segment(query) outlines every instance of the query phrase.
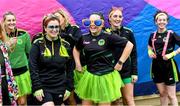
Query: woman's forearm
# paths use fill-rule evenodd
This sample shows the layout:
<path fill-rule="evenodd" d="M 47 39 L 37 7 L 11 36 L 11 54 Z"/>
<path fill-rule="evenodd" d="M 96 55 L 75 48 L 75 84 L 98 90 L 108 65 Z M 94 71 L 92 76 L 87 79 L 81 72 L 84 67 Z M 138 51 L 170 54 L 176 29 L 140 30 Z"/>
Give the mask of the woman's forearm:
<path fill-rule="evenodd" d="M 131 52 L 133 48 L 133 45 L 129 40 L 126 45 L 120 58 L 119 57 L 119 62 L 120 60 L 123 64 L 124 63 L 131 53 Z"/>
<path fill-rule="evenodd" d="M 75 46 L 73 49 L 73 55 L 76 65 L 77 66 L 81 66 L 80 57 L 80 53 L 76 48 Z"/>

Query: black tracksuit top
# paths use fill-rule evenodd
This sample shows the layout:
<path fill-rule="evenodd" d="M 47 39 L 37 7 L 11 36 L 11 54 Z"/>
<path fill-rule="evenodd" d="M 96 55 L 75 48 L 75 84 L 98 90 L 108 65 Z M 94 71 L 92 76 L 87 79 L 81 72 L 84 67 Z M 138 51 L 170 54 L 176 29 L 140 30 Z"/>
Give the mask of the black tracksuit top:
<path fill-rule="evenodd" d="M 71 51 L 70 44 L 64 41 L 62 43 L 59 37 L 56 41 L 49 41 L 45 36 L 47 35 L 40 37 L 33 42 L 32 47 L 30 53 L 29 62 L 30 60 L 30 70 L 32 82 L 32 88 L 33 92 L 34 92 L 39 89 L 47 90 L 47 91 L 55 93 L 63 93 L 66 89 L 71 90 L 73 84 L 71 76 L 69 79 L 69 73 L 73 70 L 71 66 L 72 62 L 72 55 Z M 70 57 L 64 57 L 60 56 L 60 47 L 61 45 L 65 45 L 64 46 L 68 52 L 68 53 Z M 45 49 L 44 44 L 44 40 L 46 46 L 51 52 L 52 56 L 49 57 L 45 56 L 44 55 L 44 51 Z M 54 55 L 53 53 L 54 51 Z"/>
<path fill-rule="evenodd" d="M 138 74 L 137 69 L 137 56 L 136 43 L 133 32 L 129 29 L 123 26 L 121 26 L 121 28 L 117 30 L 113 31 L 111 28 L 107 28 L 106 31 L 109 32 L 110 32 L 117 35 L 118 36 L 123 37 L 130 41 L 134 45 L 131 53 L 129 57 L 125 62 L 123 65 L 123 67 L 121 71 L 120 72 L 122 78 L 127 78 L 132 76 L 130 75 L 136 75 Z M 118 60 L 121 55 L 123 51 L 122 49 L 118 48 L 114 50 L 113 53 L 115 57 L 115 60 L 118 61 Z"/>

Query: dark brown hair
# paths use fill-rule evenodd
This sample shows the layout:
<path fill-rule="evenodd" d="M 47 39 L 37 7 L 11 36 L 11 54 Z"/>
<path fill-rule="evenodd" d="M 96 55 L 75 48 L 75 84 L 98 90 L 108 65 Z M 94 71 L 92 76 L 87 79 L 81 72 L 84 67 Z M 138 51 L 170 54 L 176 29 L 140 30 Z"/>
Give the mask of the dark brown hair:
<path fill-rule="evenodd" d="M 60 21 L 58 17 L 52 14 L 47 14 L 49 15 L 44 16 L 43 21 L 43 33 L 45 33 L 45 29 L 50 21 L 54 21 L 54 20 L 58 21 L 59 25 L 60 23 Z"/>

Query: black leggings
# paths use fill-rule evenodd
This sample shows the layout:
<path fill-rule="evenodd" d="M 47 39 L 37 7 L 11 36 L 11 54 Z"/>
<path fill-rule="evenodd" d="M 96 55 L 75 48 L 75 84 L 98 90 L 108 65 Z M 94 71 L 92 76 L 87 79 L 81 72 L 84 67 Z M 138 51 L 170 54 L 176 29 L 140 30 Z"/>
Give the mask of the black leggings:
<path fill-rule="evenodd" d="M 6 77 L 2 77 L 2 97 L 3 105 L 11 105 L 11 104 L 8 91 L 8 86 L 7 82 Z"/>

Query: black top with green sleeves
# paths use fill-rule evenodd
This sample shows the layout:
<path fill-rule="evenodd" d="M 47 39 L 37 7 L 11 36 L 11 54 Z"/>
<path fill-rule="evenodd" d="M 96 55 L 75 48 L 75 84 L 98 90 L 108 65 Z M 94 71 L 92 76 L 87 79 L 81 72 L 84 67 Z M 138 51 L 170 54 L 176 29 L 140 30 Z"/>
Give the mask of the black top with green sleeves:
<path fill-rule="evenodd" d="M 123 49 L 126 45 L 128 41 L 128 40 L 125 39 L 121 37 L 113 35 L 110 35 L 110 33 L 107 33 L 102 31 L 99 36 L 92 36 L 91 33 L 88 33 L 81 37 L 79 41 L 77 42 L 76 47 L 79 51 L 84 50 L 85 56 L 85 58 L 87 62 L 87 70 L 91 73 L 98 75 L 103 75 L 112 72 L 114 69 L 114 58 L 112 55 L 112 50 L 116 48 L 121 48 Z"/>
<path fill-rule="evenodd" d="M 163 49 L 166 39 L 168 31 L 163 32 L 165 33 L 155 33 L 157 34 L 155 38 L 154 43 L 155 48 L 157 55 L 156 53 L 157 57 L 161 58 L 162 57 L 162 53 Z M 180 36 L 178 36 L 175 32 L 171 32 L 170 35 L 167 48 L 165 55 L 166 54 L 170 53 L 174 51 L 176 43 L 179 47 L 180 45 Z M 154 33 L 151 33 L 148 44 L 149 44 L 149 46 L 153 47 L 152 45 L 152 41 L 153 39 Z"/>
<path fill-rule="evenodd" d="M 51 41 L 50 41 L 45 37 L 47 35 L 45 35 L 41 37 L 40 37 L 33 42 L 32 47 L 30 53 L 29 62 L 30 60 L 30 70 L 32 82 L 32 88 L 33 92 L 34 92 L 39 89 L 44 89 L 50 92 L 57 93 L 63 93 L 67 88 L 70 92 L 73 88 L 72 79 L 69 74 L 73 70 L 71 66 L 72 62 L 72 55 L 70 45 L 65 41 L 61 41 L 59 37 L 57 40 Z M 60 49 L 61 45 L 63 45 L 67 51 L 67 52 L 69 55 L 69 57 L 65 57 L 60 55 Z M 45 46 L 48 48 L 51 53 L 51 55 L 44 55 L 48 52 L 45 52 Z"/>

